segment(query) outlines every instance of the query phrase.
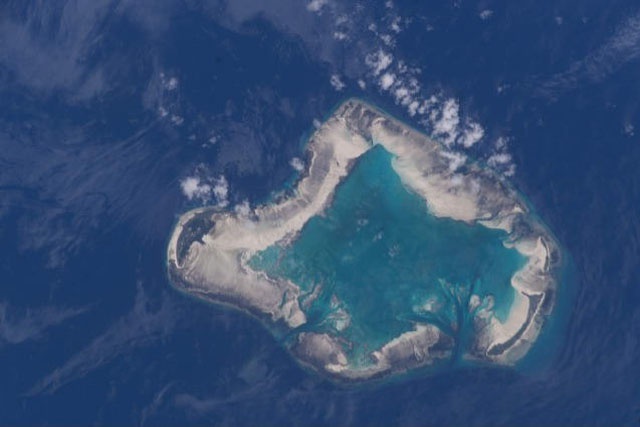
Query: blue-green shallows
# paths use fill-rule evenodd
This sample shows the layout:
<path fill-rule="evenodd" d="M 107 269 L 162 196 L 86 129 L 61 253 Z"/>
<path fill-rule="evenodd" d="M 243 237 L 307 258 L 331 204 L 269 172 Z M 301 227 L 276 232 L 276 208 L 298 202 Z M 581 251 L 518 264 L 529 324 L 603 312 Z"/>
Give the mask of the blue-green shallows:
<path fill-rule="evenodd" d="M 513 291 L 510 285 L 511 276 L 524 265 L 525 260 L 517 251 L 504 247 L 505 232 L 452 220 L 436 218 L 429 213 L 424 200 L 405 187 L 391 166 L 392 156 L 378 145 L 361 157 L 351 173 L 337 189 L 333 202 L 323 215 L 311 219 L 294 242 L 286 247 L 275 245 L 255 255 L 249 263 L 252 268 L 266 272 L 271 277 L 287 278 L 299 286 L 305 294 L 299 300 L 309 320 L 305 328 L 315 331 L 329 331 L 345 338 L 351 343 L 350 352 L 351 360 L 358 361 L 403 332 L 411 330 L 415 321 L 434 323 L 456 338 L 463 337 L 468 329 L 468 302 L 472 293 L 480 296 L 493 295 L 497 318 L 506 318 L 513 299 Z M 311 296 L 318 285 L 321 290 L 316 298 Z M 350 321 L 345 329 L 345 311 Z"/>

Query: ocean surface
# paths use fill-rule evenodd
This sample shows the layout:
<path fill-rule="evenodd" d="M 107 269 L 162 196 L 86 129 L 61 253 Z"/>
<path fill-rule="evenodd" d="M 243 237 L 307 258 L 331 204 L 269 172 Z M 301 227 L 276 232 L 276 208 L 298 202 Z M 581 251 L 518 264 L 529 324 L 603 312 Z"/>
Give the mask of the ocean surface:
<path fill-rule="evenodd" d="M 0 4 L 0 379 L 0 425 L 378 425 L 637 426 L 640 422 L 640 173 L 640 79 L 640 6 L 630 1 L 411 2 L 253 1 L 8 1 Z M 201 303 L 176 292 L 167 281 L 165 255 L 167 240 L 178 215 L 203 204 L 233 209 L 264 202 L 295 179 L 294 157 L 306 162 L 303 145 L 314 128 L 340 101 L 352 95 L 366 99 L 404 121 L 449 142 L 454 152 L 483 161 L 504 175 L 526 196 L 572 258 L 571 291 L 560 317 L 565 327 L 536 346 L 548 360 L 542 369 L 525 371 L 472 366 L 360 388 L 340 387 L 298 366 L 281 344 L 260 322 L 235 310 Z"/>

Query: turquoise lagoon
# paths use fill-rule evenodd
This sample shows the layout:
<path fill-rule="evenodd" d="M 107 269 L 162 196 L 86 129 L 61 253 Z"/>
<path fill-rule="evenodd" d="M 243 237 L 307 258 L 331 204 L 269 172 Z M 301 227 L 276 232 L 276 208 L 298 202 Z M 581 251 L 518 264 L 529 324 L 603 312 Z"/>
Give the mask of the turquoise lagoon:
<path fill-rule="evenodd" d="M 508 316 L 514 293 L 510 281 L 513 274 L 525 264 L 526 260 L 517 250 L 505 247 L 506 232 L 445 218 L 438 218 L 429 213 L 424 200 L 405 187 L 392 167 L 392 155 L 380 146 L 376 146 L 359 158 L 350 173 L 337 188 L 332 203 L 325 211 L 307 222 L 293 242 L 275 244 L 256 254 L 249 260 L 249 266 L 274 278 L 290 280 L 303 290 L 298 302 L 308 319 L 297 331 L 327 332 L 346 342 L 346 352 L 352 364 L 366 366 L 370 353 L 404 332 L 412 330 L 416 322 L 434 324 L 456 340 L 455 359 L 462 355 L 473 334 L 472 318 L 475 310 L 484 307 L 487 295 L 493 298 L 495 316 L 502 321 Z M 482 303 L 470 306 L 471 295 L 477 295 Z"/>

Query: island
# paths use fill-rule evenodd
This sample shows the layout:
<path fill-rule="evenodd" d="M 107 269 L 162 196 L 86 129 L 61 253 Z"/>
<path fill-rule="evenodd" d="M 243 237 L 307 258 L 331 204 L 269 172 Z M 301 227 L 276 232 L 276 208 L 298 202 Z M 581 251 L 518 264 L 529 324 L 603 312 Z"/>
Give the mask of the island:
<path fill-rule="evenodd" d="M 521 360 L 533 346 L 554 309 L 562 259 L 559 243 L 521 194 L 502 177 L 477 161 L 454 165 L 448 147 L 361 100 L 351 98 L 340 105 L 313 133 L 306 144 L 306 167 L 290 190 L 249 211 L 220 210 L 209 206 L 189 211 L 179 218 L 167 247 L 167 267 L 171 282 L 180 291 L 208 302 L 232 306 L 261 320 L 283 343 L 298 362 L 335 380 L 361 381 L 464 361 L 510 366 Z"/>

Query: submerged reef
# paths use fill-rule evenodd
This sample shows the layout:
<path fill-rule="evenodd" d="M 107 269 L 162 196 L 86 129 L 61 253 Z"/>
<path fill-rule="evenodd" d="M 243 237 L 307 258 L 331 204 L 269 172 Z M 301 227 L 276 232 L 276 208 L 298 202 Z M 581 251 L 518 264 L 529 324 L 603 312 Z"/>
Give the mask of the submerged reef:
<path fill-rule="evenodd" d="M 351 99 L 339 106 L 308 140 L 308 167 L 289 194 L 245 213 L 202 208 L 185 213 L 178 221 L 168 246 L 168 271 L 175 288 L 206 301 L 231 305 L 262 319 L 300 362 L 338 380 L 364 380 L 462 359 L 511 366 L 523 358 L 534 344 L 554 307 L 562 258 L 557 241 L 516 190 L 491 170 L 472 162 L 453 168 L 447 148 L 361 100 Z"/>

